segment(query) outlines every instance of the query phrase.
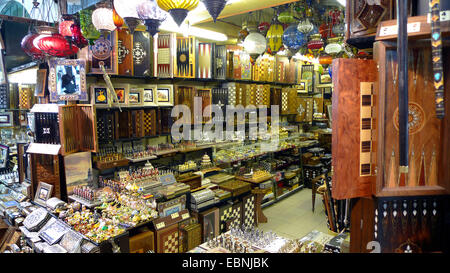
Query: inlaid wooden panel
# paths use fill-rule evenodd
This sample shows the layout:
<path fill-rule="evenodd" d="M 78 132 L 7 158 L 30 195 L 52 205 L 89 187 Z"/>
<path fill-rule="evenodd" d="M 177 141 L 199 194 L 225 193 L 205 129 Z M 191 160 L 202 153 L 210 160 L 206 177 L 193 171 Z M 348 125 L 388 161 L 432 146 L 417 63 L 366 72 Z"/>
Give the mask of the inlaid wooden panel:
<path fill-rule="evenodd" d="M 119 75 L 133 75 L 133 58 L 132 54 L 133 44 L 133 37 L 125 27 L 117 31 L 118 62 L 118 71 Z"/>
<path fill-rule="evenodd" d="M 376 82 L 377 78 L 377 70 L 375 62 L 371 60 L 341 59 L 335 59 L 333 62 L 333 79 L 334 93 L 332 99 L 332 112 L 333 120 L 332 127 L 333 131 L 332 140 L 333 187 L 332 194 L 334 199 L 343 199 L 368 196 L 372 195 L 375 179 L 371 176 L 360 176 L 360 126 L 361 121 L 360 116 L 361 95 L 360 97 L 361 82 Z"/>
<path fill-rule="evenodd" d="M 411 42 L 409 46 L 409 62 L 408 66 L 409 90 L 409 172 L 404 185 L 399 183 L 399 155 L 398 140 L 399 136 L 398 121 L 398 80 L 394 83 L 395 74 L 397 60 L 395 44 L 391 44 L 387 42 L 376 42 L 375 47 L 375 57 L 380 68 L 380 77 L 378 86 L 380 110 L 378 114 L 379 125 L 378 138 L 378 172 L 376 192 L 378 196 L 394 196 L 440 194 L 448 194 L 450 187 L 449 162 L 450 144 L 448 140 L 450 133 L 450 119 L 448 113 L 443 120 L 436 118 L 435 109 L 435 98 L 432 74 L 431 47 L 429 43 Z M 450 72 L 450 48 L 444 46 L 443 51 L 444 74 Z M 449 86 L 450 82 L 446 79 L 445 86 L 445 98 L 449 97 Z M 449 100 L 445 100 L 446 106 L 450 105 Z"/>

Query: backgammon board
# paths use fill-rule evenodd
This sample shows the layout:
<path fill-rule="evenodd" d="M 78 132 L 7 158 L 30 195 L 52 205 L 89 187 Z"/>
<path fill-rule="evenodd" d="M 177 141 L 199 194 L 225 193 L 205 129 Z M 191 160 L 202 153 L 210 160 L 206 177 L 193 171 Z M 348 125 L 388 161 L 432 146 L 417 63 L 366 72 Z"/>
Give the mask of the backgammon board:
<path fill-rule="evenodd" d="M 152 136 L 156 135 L 156 129 L 157 131 L 156 124 L 156 109 L 145 109 L 143 117 L 144 135 L 147 136 Z"/>
<path fill-rule="evenodd" d="M 432 54 L 430 45 L 417 42 L 409 42 L 409 62 L 408 66 L 409 90 L 408 124 L 409 146 L 408 152 L 409 164 L 408 173 L 406 179 L 402 181 L 399 176 L 399 149 L 398 140 L 399 136 L 398 113 L 398 81 L 396 81 L 397 53 L 396 49 L 390 42 L 376 42 L 374 48 L 374 55 L 380 70 L 380 75 L 378 79 L 378 83 L 374 88 L 374 93 L 378 98 L 379 106 L 377 131 L 377 169 L 376 196 L 419 195 L 446 194 L 450 192 L 450 143 L 450 118 L 448 114 L 442 119 L 436 118 L 436 110 L 432 68 Z M 443 73 L 450 71 L 450 48 L 443 46 Z M 446 99 L 450 94 L 450 82 L 445 78 L 444 88 Z M 450 107 L 450 100 L 444 99 L 445 107 Z"/>
<path fill-rule="evenodd" d="M 211 121 L 212 114 L 211 109 L 210 107 L 209 107 L 210 111 L 206 111 L 206 107 L 207 107 L 211 105 L 212 99 L 211 89 L 205 88 L 197 88 L 196 91 L 196 96 L 201 97 L 202 101 L 202 122 L 205 123 Z"/>
<path fill-rule="evenodd" d="M 176 77 L 187 78 L 195 78 L 196 68 L 196 38 L 192 36 L 187 37 L 177 37 L 176 39 L 177 43 L 176 48 Z"/>
<path fill-rule="evenodd" d="M 115 129 L 114 112 L 108 111 L 97 111 L 97 131 L 98 141 L 101 142 L 106 142 L 113 141 L 115 138 Z"/>
<path fill-rule="evenodd" d="M 214 78 L 223 80 L 226 79 L 227 71 L 227 50 L 225 45 L 215 45 L 214 56 Z"/>
<path fill-rule="evenodd" d="M 164 34 L 158 34 L 157 39 L 154 39 L 154 46 L 157 52 L 157 55 L 155 63 L 155 76 L 161 78 L 173 78 L 176 64 L 175 65 L 176 59 L 176 33 L 166 33 Z"/>
<path fill-rule="evenodd" d="M 194 119 L 193 115 L 194 111 L 194 96 L 196 95 L 196 91 L 194 87 L 190 86 L 176 86 L 176 90 L 175 105 L 183 105 L 187 106 L 190 110 L 191 112 L 191 116 L 189 117 L 185 116 L 181 117 L 183 124 L 187 124 L 191 123 Z"/>
<path fill-rule="evenodd" d="M 214 63 L 213 64 L 214 58 L 214 48 L 215 44 L 211 43 L 198 43 L 197 46 L 197 78 L 206 79 L 210 79 L 213 77 Z"/>
<path fill-rule="evenodd" d="M 355 1 L 347 1 L 346 10 L 346 16 L 349 23 L 347 27 L 348 27 L 348 32 L 351 36 L 347 38 L 353 38 L 362 36 L 366 36 L 375 35 L 377 27 L 380 22 L 384 20 L 389 20 L 395 18 L 394 5 L 395 1 L 389 0 L 379 0 L 380 4 L 370 4 L 365 0 L 357 0 Z"/>
<path fill-rule="evenodd" d="M 225 119 L 226 111 L 226 107 L 228 104 L 228 89 L 226 88 L 213 88 L 212 91 L 212 104 L 217 105 L 222 111 L 222 119 L 219 120 L 219 118 L 215 116 L 213 119 L 215 121 L 224 121 Z"/>

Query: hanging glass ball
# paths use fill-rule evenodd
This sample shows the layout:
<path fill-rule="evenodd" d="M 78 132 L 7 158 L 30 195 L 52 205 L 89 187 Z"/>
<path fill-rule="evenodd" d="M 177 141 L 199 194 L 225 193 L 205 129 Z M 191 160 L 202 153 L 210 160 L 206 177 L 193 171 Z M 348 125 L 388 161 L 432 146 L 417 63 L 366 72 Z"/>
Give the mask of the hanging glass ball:
<path fill-rule="evenodd" d="M 324 43 L 321 38 L 321 35 L 319 34 L 315 34 L 311 36 L 311 40 L 308 44 L 308 49 L 315 50 L 319 50 L 323 47 Z"/>
<path fill-rule="evenodd" d="M 158 20 L 162 22 L 163 21 L 167 18 L 168 14 L 168 13 L 160 8 L 157 4 L 155 0 L 146 0 L 138 5 L 137 8 L 137 13 L 140 19 L 144 20 L 147 19 L 151 19 Z"/>
<path fill-rule="evenodd" d="M 63 14 L 61 19 L 63 20 L 59 23 L 59 32 L 62 36 L 67 37 L 71 37 L 72 35 L 71 27 L 74 23 L 73 16 L 68 14 Z"/>
<path fill-rule="evenodd" d="M 99 6 L 92 14 L 92 22 L 96 29 L 102 32 L 102 31 L 106 31 L 108 32 L 113 31 L 117 28 L 116 27 L 113 20 L 113 10 L 110 8 L 105 7 L 101 7 Z"/>
<path fill-rule="evenodd" d="M 278 21 L 284 24 L 289 24 L 293 22 L 294 20 L 294 18 L 290 10 L 286 10 L 286 11 L 281 12 L 278 17 Z"/>
<path fill-rule="evenodd" d="M 306 39 L 304 34 L 299 31 L 298 31 L 297 27 L 294 23 L 293 25 L 289 26 L 284 32 L 282 37 L 283 43 L 288 49 L 294 52 L 298 51 L 306 42 Z"/>
<path fill-rule="evenodd" d="M 255 32 L 251 32 L 245 39 L 243 43 L 244 50 L 250 55 L 259 55 L 265 52 L 267 45 L 266 39 L 262 34 Z"/>

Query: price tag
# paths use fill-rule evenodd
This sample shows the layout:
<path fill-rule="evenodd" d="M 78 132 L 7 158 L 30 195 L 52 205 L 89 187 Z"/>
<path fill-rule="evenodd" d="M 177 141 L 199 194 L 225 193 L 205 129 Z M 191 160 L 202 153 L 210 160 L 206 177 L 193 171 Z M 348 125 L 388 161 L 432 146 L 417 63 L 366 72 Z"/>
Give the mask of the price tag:
<path fill-rule="evenodd" d="M 174 219 L 179 217 L 179 213 L 177 212 L 172 214 L 171 213 L 171 218 Z"/>
<path fill-rule="evenodd" d="M 186 213 L 182 215 L 182 219 L 184 220 L 188 218 L 189 218 L 189 213 Z"/>
<path fill-rule="evenodd" d="M 165 223 L 163 222 L 156 224 L 156 228 L 159 229 L 164 228 L 165 227 Z"/>
<path fill-rule="evenodd" d="M 397 35 L 398 33 L 398 27 L 397 25 L 394 25 L 390 26 L 382 27 L 380 31 L 380 36 L 384 36 Z M 407 26 L 407 32 L 410 33 L 420 32 L 421 23 L 420 22 L 417 22 L 413 23 L 409 23 Z"/>
<path fill-rule="evenodd" d="M 444 11 L 441 11 L 440 14 L 440 20 L 441 22 L 446 21 L 450 21 L 450 11 L 448 10 Z M 431 24 L 431 13 L 428 13 L 427 19 L 427 23 Z"/>

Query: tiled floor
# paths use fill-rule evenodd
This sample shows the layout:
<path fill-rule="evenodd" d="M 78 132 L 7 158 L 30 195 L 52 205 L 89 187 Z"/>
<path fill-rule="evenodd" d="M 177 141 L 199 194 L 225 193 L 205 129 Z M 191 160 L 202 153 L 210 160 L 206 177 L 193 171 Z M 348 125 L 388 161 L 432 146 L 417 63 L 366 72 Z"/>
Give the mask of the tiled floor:
<path fill-rule="evenodd" d="M 328 233 L 326 218 L 322 202 L 322 195 L 316 195 L 315 206 L 315 211 L 312 213 L 312 202 L 311 189 L 305 188 L 281 201 L 263 209 L 263 212 L 268 219 L 268 223 L 262 223 L 258 224 L 258 228 L 267 231 L 271 230 L 281 236 L 292 239 L 297 239 L 302 237 L 314 229 L 326 233 Z"/>

